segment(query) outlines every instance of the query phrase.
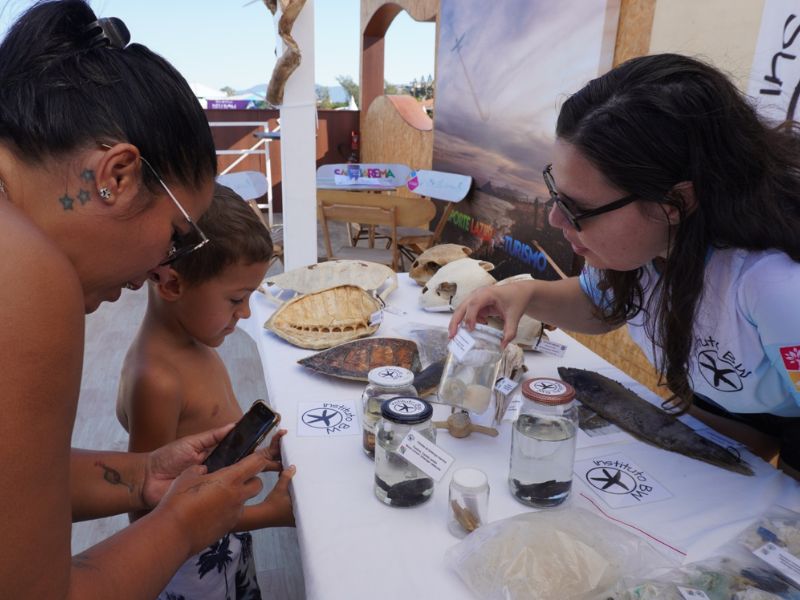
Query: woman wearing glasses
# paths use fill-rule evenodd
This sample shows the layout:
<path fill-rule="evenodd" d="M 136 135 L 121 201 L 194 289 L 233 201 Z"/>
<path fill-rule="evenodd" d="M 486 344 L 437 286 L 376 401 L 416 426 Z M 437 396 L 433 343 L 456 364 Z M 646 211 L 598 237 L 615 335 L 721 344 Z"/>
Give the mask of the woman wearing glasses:
<path fill-rule="evenodd" d="M 204 245 L 205 237 L 194 224 L 210 203 L 216 167 L 215 151 L 205 116 L 185 81 L 168 63 L 141 45 L 128 45 L 129 34 L 120 20 L 98 19 L 84 1 L 70 0 L 35 4 L 11 28 L 0 46 L 0 245 L 4 259 L 0 265 L 0 437 L 2 441 L 0 479 L 0 535 L 0 598 L 155 598 L 184 559 L 228 531 L 240 515 L 244 501 L 258 492 L 261 484 L 254 476 L 268 465 L 261 453 L 208 476 L 199 464 L 228 428 L 181 440 L 148 454 L 69 451 L 83 364 L 84 315 L 104 301 L 117 300 L 123 287 L 140 287 L 155 267 Z M 153 508 L 151 514 L 77 557 L 70 558 L 70 521 Z"/>
<path fill-rule="evenodd" d="M 800 146 L 792 129 L 772 129 L 760 121 L 751 105 L 723 74 L 704 63 L 682 56 L 667 54 L 632 59 L 585 86 L 565 102 L 558 118 L 553 162 L 543 170 L 553 203 L 548 222 L 560 230 L 586 265 L 580 276 L 553 282 L 537 281 L 479 290 L 456 310 L 451 323 L 451 335 L 462 319 L 469 327 L 493 314 L 505 319 L 504 342 L 511 340 L 523 311 L 562 328 L 585 333 L 604 333 L 627 323 L 631 334 L 657 368 L 673 394 L 674 405 L 702 416 L 763 433 L 779 453 L 782 469 L 796 476 L 800 471 L 800 312 L 797 308 L 800 285 Z"/>

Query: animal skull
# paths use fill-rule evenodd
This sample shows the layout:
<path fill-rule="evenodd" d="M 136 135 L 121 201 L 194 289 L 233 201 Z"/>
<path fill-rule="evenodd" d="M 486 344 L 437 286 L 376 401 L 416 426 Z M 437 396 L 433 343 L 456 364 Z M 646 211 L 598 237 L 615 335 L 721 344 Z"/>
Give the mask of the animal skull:
<path fill-rule="evenodd" d="M 474 290 L 480 287 L 493 284 L 497 281 L 487 272 L 495 267 L 492 263 L 467 258 L 463 258 L 442 266 L 431 278 L 423 288 L 420 303 L 421 307 L 428 311 L 452 311 Z"/>
<path fill-rule="evenodd" d="M 412 279 L 422 286 L 443 266 L 454 261 L 467 257 L 472 253 L 471 249 L 465 246 L 454 244 L 442 244 L 431 247 L 418 256 L 412 265 L 409 274 Z"/>

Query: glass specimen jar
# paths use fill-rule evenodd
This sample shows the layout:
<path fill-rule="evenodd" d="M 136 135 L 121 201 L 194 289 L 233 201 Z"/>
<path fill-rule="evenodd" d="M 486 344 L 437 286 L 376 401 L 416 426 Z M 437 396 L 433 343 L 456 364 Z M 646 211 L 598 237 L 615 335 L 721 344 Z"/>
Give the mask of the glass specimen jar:
<path fill-rule="evenodd" d="M 412 397 L 397 397 L 384 402 L 381 409 L 382 418 L 378 423 L 376 432 L 374 490 L 378 499 L 386 505 L 401 507 L 410 507 L 423 503 L 432 496 L 435 481 L 404 457 L 401 443 L 409 432 L 414 431 L 434 444 L 436 439 L 436 430 L 431 420 L 433 412 L 431 404 L 424 400 Z"/>
<path fill-rule="evenodd" d="M 384 401 L 398 396 L 417 397 L 417 392 L 413 385 L 414 375 L 409 369 L 396 366 L 384 366 L 371 369 L 368 374 L 368 384 L 362 394 L 362 446 L 364 451 L 370 458 L 374 458 L 375 446 L 375 428 L 381 416 L 381 407 Z"/>

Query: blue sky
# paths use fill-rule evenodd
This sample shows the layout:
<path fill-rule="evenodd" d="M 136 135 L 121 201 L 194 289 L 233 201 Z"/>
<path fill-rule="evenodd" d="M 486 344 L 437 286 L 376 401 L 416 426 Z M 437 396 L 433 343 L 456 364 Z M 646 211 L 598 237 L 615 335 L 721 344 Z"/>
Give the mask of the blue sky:
<path fill-rule="evenodd" d="M 191 0 L 89 0 L 98 16 L 116 16 L 123 19 L 131 31 L 132 40 L 147 45 L 167 58 L 191 83 L 199 83 L 218 88 L 225 86 L 241 89 L 268 82 L 274 63 L 275 34 L 271 14 L 261 0 L 215 0 L 211 2 Z M 359 73 L 360 0 L 315 0 L 315 63 L 316 83 L 335 86 L 337 75 L 348 75 L 357 81 Z M 435 28 L 434 23 L 416 23 L 403 11 L 394 21 L 387 35 L 386 45 L 385 78 L 392 83 L 405 83 L 422 75 L 434 74 Z M 32 3 L 24 0 L 0 0 L 0 32 L 4 33 L 15 17 Z"/>

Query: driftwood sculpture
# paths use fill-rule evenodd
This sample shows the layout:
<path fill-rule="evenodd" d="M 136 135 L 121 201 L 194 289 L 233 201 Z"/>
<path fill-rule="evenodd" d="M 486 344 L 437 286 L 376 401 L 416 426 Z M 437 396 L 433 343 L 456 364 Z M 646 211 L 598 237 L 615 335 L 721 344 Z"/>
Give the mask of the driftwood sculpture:
<path fill-rule="evenodd" d="M 305 0 L 263 0 L 266 6 L 274 16 L 280 3 L 281 15 L 278 22 L 278 33 L 287 48 L 276 62 L 268 87 L 266 98 L 269 103 L 274 106 L 280 106 L 283 102 L 285 84 L 289 77 L 301 63 L 301 53 L 298 45 L 291 35 L 291 31 L 295 21 L 305 4 Z"/>

